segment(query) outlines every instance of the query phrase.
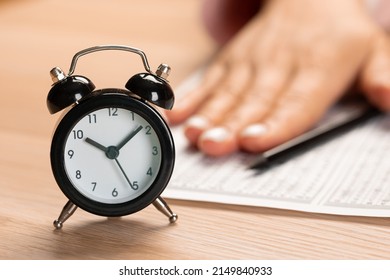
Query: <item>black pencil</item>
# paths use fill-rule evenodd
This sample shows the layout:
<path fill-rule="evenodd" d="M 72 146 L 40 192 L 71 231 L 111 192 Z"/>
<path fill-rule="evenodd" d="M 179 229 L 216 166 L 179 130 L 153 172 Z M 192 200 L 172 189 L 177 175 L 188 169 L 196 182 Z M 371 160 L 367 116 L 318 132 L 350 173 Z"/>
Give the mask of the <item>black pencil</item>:
<path fill-rule="evenodd" d="M 356 113 L 342 121 L 341 121 L 330 126 L 320 126 L 289 141 L 265 152 L 256 159 L 249 167 L 251 169 L 257 169 L 259 170 L 266 169 L 274 165 L 283 163 L 290 159 L 307 151 L 312 148 L 348 131 L 370 119 L 381 114 L 379 110 L 369 105 L 365 110 Z"/>

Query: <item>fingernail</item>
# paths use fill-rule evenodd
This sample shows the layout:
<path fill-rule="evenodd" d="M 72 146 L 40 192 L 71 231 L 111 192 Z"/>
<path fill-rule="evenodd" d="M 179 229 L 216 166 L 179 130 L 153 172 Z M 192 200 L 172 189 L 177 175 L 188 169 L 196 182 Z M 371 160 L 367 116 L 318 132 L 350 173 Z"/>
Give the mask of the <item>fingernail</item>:
<path fill-rule="evenodd" d="M 199 129 L 205 129 L 209 126 L 209 122 L 205 117 L 196 115 L 188 119 L 188 120 L 186 123 L 186 127 L 191 127 Z"/>
<path fill-rule="evenodd" d="M 266 133 L 267 129 L 263 124 L 252 124 L 245 128 L 241 133 L 241 137 L 257 137 L 262 135 Z"/>
<path fill-rule="evenodd" d="M 226 129 L 227 128 L 221 127 L 217 127 L 206 131 L 201 135 L 201 141 L 207 140 L 209 141 L 218 142 L 222 142 L 226 140 L 231 136 L 231 132 Z"/>

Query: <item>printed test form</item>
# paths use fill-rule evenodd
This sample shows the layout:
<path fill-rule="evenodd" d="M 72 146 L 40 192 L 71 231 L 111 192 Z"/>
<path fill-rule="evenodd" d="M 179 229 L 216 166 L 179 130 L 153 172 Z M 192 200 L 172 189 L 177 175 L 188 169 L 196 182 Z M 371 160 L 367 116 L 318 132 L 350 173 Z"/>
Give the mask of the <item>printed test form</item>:
<path fill-rule="evenodd" d="M 230 156 L 219 158 L 211 158 L 201 154 L 189 146 L 180 126 L 172 129 L 176 147 L 176 165 L 170 182 L 164 193 L 164 197 L 178 199 L 276 208 L 321 213 L 363 216 L 390 217 L 390 114 L 373 119 L 350 131 L 308 151 L 284 163 L 263 172 L 249 169 L 250 164 L 255 160 L 256 156 L 242 153 L 237 153 Z M 323 123 L 325 124 L 348 113 L 350 109 L 336 107 L 329 112 Z M 178 96 L 195 84 L 198 79 L 193 77 L 175 92 Z"/>

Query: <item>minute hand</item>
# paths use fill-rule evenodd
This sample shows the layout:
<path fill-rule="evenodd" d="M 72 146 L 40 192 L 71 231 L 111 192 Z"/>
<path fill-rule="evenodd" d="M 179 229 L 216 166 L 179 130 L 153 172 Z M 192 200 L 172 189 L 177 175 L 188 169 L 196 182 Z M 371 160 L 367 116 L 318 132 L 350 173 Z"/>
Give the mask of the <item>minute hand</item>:
<path fill-rule="evenodd" d="M 128 136 L 119 143 L 116 147 L 118 151 L 125 145 L 126 145 L 128 141 L 130 141 L 141 129 L 142 131 L 143 126 L 141 125 L 139 125 L 136 129 L 131 132 Z"/>

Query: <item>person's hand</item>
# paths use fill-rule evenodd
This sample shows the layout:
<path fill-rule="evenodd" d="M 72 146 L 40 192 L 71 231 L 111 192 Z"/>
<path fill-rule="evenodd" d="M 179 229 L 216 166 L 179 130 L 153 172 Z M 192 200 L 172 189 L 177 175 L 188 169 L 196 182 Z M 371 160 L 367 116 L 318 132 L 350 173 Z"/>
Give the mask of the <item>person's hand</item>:
<path fill-rule="evenodd" d="M 261 152 L 284 142 L 304 132 L 314 125 L 334 102 L 356 81 L 364 91 L 371 102 L 383 110 L 390 110 L 390 48 L 389 37 L 370 19 L 361 0 L 329 0 L 325 1 L 311 0 L 271 0 L 223 49 L 207 70 L 200 86 L 177 101 L 174 110 L 166 113 L 172 125 L 186 120 L 185 133 L 190 142 L 195 145 L 205 154 L 217 156 L 231 153 L 240 149 L 251 152 Z"/>

